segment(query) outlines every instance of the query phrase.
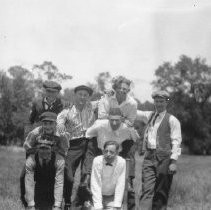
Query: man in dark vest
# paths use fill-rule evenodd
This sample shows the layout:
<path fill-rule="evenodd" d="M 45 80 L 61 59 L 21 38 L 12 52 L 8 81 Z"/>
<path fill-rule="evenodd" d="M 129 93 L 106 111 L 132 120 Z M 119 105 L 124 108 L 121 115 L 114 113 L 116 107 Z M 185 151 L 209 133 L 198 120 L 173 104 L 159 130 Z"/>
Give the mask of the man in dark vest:
<path fill-rule="evenodd" d="M 145 131 L 143 147 L 145 151 L 142 174 L 143 185 L 142 188 L 142 194 L 140 198 L 140 204 L 139 209 L 148 210 L 166 210 L 169 193 L 172 182 L 173 176 L 176 172 L 177 168 L 177 161 L 178 157 L 181 153 L 181 149 L 180 147 L 182 139 L 181 136 L 181 128 L 180 123 L 177 118 L 170 114 L 166 110 L 169 99 L 169 94 L 165 91 L 157 91 L 152 94 L 152 98 L 154 99 L 155 112 L 145 111 L 137 111 L 137 119 L 145 121 L 147 120 L 147 126 Z"/>
<path fill-rule="evenodd" d="M 25 166 L 26 167 L 25 182 L 25 197 L 27 204 L 27 209 L 34 210 L 35 208 L 41 210 L 48 210 L 52 209 L 57 210 L 61 208 L 62 201 L 63 195 L 64 171 L 65 162 L 64 159 L 67 152 L 67 141 L 63 138 L 55 135 L 56 127 L 56 122 L 57 114 L 50 112 L 44 112 L 40 117 L 41 125 L 30 132 L 26 138 L 26 140 L 24 143 L 24 147 L 28 155 Z"/>
<path fill-rule="evenodd" d="M 29 118 L 29 124 L 25 125 L 25 137 L 26 137 L 28 133 L 36 127 L 40 125 L 40 118 L 39 118 L 42 113 L 47 111 L 56 113 L 57 114 L 61 112 L 65 106 L 65 104 L 59 97 L 59 93 L 62 88 L 61 88 L 60 84 L 57 83 L 53 81 L 46 81 L 43 83 L 44 93 L 43 97 L 35 99 L 32 103 L 32 106 Z M 20 179 L 20 183 L 21 199 L 24 204 L 25 185 L 24 187 L 25 170 L 26 169 L 24 169 L 21 174 Z"/>

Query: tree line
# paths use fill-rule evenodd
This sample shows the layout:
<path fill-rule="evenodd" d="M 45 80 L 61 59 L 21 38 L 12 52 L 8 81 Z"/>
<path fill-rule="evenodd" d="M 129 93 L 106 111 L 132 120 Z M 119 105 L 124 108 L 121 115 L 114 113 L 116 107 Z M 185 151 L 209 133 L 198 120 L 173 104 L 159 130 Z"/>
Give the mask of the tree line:
<path fill-rule="evenodd" d="M 206 60 L 199 57 L 193 59 L 185 55 L 181 55 L 176 63 L 165 62 L 155 70 L 155 79 L 152 83 L 154 89 L 165 89 L 170 93 L 171 97 L 170 103 L 168 108 L 169 112 L 175 115 L 180 120 L 182 128 L 183 142 L 184 147 L 192 154 L 211 154 L 211 112 L 209 99 L 203 103 L 198 103 L 195 101 L 192 89 L 192 85 L 196 82 L 205 83 L 209 83 L 211 76 L 211 68 L 206 62 Z M 72 79 L 72 76 L 61 72 L 52 62 L 45 61 L 39 65 L 34 65 L 31 69 L 27 69 L 21 66 L 13 66 L 6 70 L 0 70 L 0 144 L 5 145 L 9 145 L 13 144 L 18 145 L 22 145 L 24 138 L 24 126 L 28 123 L 28 119 L 32 101 L 36 97 L 41 97 L 42 93 L 42 83 L 46 80 L 53 80 L 61 83 Z M 107 86 L 113 78 L 109 72 L 103 72 L 96 76 L 95 83 L 88 83 L 95 91 L 92 97 L 92 100 L 98 100 L 102 95 Z M 61 94 L 61 96 L 64 100 L 73 101 L 74 97 L 73 89 L 66 88 Z M 137 99 L 138 105 L 138 109 L 145 110 L 153 110 L 153 105 L 151 102 L 147 101 L 143 103 Z"/>

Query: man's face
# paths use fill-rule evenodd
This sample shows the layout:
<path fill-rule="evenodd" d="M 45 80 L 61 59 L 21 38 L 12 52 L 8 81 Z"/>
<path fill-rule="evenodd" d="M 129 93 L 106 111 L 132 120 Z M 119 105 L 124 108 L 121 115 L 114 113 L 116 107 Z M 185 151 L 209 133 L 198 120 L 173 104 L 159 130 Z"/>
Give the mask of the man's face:
<path fill-rule="evenodd" d="M 168 103 L 167 100 L 167 99 L 160 97 L 155 97 L 154 99 L 154 103 L 156 111 L 159 113 L 165 111 Z"/>
<path fill-rule="evenodd" d="M 38 154 L 41 159 L 50 160 L 51 158 L 51 153 L 52 155 L 51 150 L 52 149 L 48 148 L 42 147 L 44 148 L 40 148 L 38 152 Z"/>
<path fill-rule="evenodd" d="M 59 91 L 53 90 L 54 91 L 47 89 L 46 88 L 45 95 L 48 99 L 53 101 L 54 100 L 56 99 L 59 93 Z"/>
<path fill-rule="evenodd" d="M 54 132 L 56 128 L 56 122 L 52 121 L 42 121 L 42 125 L 44 133 L 49 134 L 55 133 Z"/>
<path fill-rule="evenodd" d="M 110 115 L 109 118 L 109 122 L 112 129 L 112 130 L 116 130 L 120 127 L 121 123 L 121 116 L 116 115 L 118 116 Z"/>
<path fill-rule="evenodd" d="M 108 145 L 103 151 L 104 159 L 105 157 L 106 162 L 111 163 L 114 161 L 118 153 L 117 149 L 116 151 L 116 146 L 114 145 Z"/>
<path fill-rule="evenodd" d="M 85 105 L 87 101 L 88 101 L 90 96 L 89 95 L 88 91 L 84 90 L 78 90 L 75 94 L 75 99 L 77 104 L 81 105 Z"/>
<path fill-rule="evenodd" d="M 128 86 L 126 83 L 122 83 L 118 86 L 120 87 L 117 87 L 116 91 L 116 95 L 120 96 L 118 97 L 126 98 L 127 95 L 130 90 L 129 84 Z"/>

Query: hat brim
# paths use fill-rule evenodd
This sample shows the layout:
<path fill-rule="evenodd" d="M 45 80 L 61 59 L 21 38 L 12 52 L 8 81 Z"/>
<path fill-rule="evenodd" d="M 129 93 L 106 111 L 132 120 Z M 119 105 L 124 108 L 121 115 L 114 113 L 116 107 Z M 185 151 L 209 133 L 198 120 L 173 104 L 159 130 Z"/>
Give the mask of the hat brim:
<path fill-rule="evenodd" d="M 74 93 L 79 92 L 77 91 L 83 90 L 87 91 L 90 96 L 93 94 L 93 90 L 91 88 L 87 87 L 77 87 L 74 89 Z"/>
<path fill-rule="evenodd" d="M 44 88 L 48 91 L 53 92 L 59 92 L 61 90 L 54 88 Z"/>
<path fill-rule="evenodd" d="M 39 148 L 42 148 L 43 150 L 43 148 L 47 149 L 51 149 L 51 146 L 45 145 L 40 145 Z"/>
<path fill-rule="evenodd" d="M 169 100 L 169 97 L 161 95 L 156 95 L 151 97 L 154 99 L 157 98 L 162 98 L 168 100 Z"/>
<path fill-rule="evenodd" d="M 45 118 L 40 121 L 44 122 L 42 121 L 47 121 L 56 122 L 56 119 L 54 119 L 46 117 L 47 118 Z"/>

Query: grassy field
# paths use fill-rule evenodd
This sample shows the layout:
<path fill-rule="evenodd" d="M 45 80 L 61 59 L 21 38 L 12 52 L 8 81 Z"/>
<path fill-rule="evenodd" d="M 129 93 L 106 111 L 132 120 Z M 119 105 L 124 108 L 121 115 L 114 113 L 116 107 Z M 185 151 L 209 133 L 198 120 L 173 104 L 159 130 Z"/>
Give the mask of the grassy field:
<path fill-rule="evenodd" d="M 211 157 L 193 156 L 182 156 L 179 161 L 178 168 L 178 172 L 175 176 L 171 190 L 168 210 L 211 210 Z M 21 210 L 23 209 L 19 200 L 19 176 L 23 166 L 25 156 L 23 150 L 16 148 L 10 148 L 0 147 L 0 210 Z M 137 192 L 141 190 L 141 166 L 142 158 L 137 155 L 137 164 L 136 177 L 135 184 Z"/>

